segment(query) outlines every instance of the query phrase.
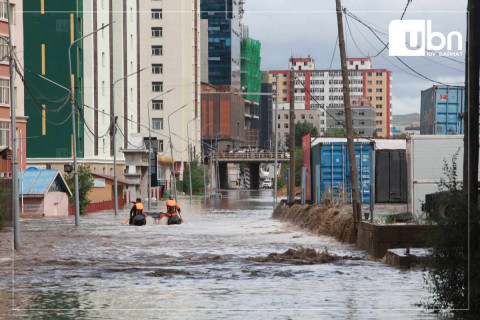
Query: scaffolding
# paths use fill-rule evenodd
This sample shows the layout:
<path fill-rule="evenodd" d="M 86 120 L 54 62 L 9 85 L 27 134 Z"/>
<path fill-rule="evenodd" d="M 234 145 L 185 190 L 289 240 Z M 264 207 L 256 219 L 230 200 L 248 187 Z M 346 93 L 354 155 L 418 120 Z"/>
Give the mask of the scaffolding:
<path fill-rule="evenodd" d="M 262 73 L 260 69 L 261 59 L 260 55 L 261 49 L 261 44 L 259 41 L 248 38 L 242 39 L 241 46 L 241 85 L 243 90 L 247 92 L 257 93 L 261 93 L 261 87 Z M 256 102 L 260 102 L 260 96 L 256 95 L 246 95 L 244 99 Z"/>

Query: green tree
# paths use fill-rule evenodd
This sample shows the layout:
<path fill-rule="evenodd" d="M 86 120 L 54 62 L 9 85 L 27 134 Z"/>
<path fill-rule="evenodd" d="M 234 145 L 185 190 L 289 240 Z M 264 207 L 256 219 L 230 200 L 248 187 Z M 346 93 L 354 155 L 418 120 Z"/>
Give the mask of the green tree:
<path fill-rule="evenodd" d="M 201 192 L 206 192 L 204 191 L 203 170 L 199 165 L 198 161 L 194 161 L 191 165 L 192 175 L 192 192 L 193 194 Z M 187 166 L 184 171 L 183 182 L 177 181 L 178 190 L 181 190 L 187 194 L 189 194 L 190 190 L 189 173 L 191 167 Z M 207 184 L 208 182 L 208 176 L 207 178 Z"/>
<path fill-rule="evenodd" d="M 440 180 L 439 189 L 444 192 L 440 200 L 440 206 L 445 208 L 445 215 L 433 215 L 436 226 L 435 231 L 430 240 L 431 253 L 428 263 L 428 273 L 425 279 L 428 288 L 434 294 L 433 301 L 424 304 L 429 308 L 444 309 L 467 309 L 468 288 L 470 292 L 470 309 L 467 316 L 480 314 L 480 234 L 475 231 L 480 220 L 480 214 L 478 209 L 472 209 L 469 218 L 467 202 L 461 191 L 461 184 L 456 180 L 457 172 L 457 154 L 453 155 L 451 167 L 446 161 L 443 169 L 448 179 Z M 467 280 L 470 275 L 470 284 Z M 469 239 L 470 241 L 470 253 L 469 250 Z M 470 240 L 468 235 L 470 230 Z"/>
<path fill-rule="evenodd" d="M 93 188 L 94 184 L 94 180 L 91 171 L 90 167 L 85 165 L 79 165 L 78 168 L 79 197 L 80 213 L 83 214 L 85 213 L 87 206 L 90 202 L 87 196 L 89 191 Z M 72 197 L 70 197 L 70 204 L 74 204 L 75 200 L 75 195 L 76 191 L 74 185 L 74 177 L 73 173 L 65 173 L 64 177 L 69 187 L 72 192 Z"/>
<path fill-rule="evenodd" d="M 323 136 L 326 137 L 347 137 L 347 133 L 346 128 L 334 127 L 330 127 L 332 128 L 327 129 Z M 354 132 L 354 137 L 360 137 L 360 135 L 358 133 Z M 374 135 L 375 136 L 376 132 L 375 130 Z"/>
<path fill-rule="evenodd" d="M 313 124 L 309 123 L 306 121 L 302 122 L 304 123 L 300 122 L 296 123 L 295 128 L 295 145 L 297 146 L 301 146 L 302 144 L 302 140 L 303 136 L 309 133 L 313 136 L 318 136 L 318 130 Z"/>

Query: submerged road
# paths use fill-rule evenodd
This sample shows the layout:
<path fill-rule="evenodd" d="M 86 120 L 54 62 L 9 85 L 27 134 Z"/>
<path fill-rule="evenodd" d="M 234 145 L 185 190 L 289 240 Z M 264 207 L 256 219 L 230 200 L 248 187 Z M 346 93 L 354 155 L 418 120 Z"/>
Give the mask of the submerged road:
<path fill-rule="evenodd" d="M 282 253 L 291 248 L 305 247 L 323 251 L 326 246 L 331 254 L 363 257 L 365 253 L 328 237 L 311 236 L 271 219 L 272 191 L 227 191 L 222 199 L 205 201 L 197 197 L 190 206 L 187 198 L 181 200 L 182 212 L 186 224 L 179 226 L 166 226 L 158 225 L 139 227 L 127 226 L 120 224 L 129 214 L 126 208 L 115 218 L 112 212 L 97 213 L 82 217 L 80 226 L 76 228 L 72 217 L 61 219 L 22 219 L 23 246 L 21 252 L 12 253 L 12 231 L 0 233 L 0 318 L 49 319 L 371 319 L 433 319 L 436 315 L 422 311 L 418 305 L 428 294 L 425 288 L 421 270 L 402 271 L 377 262 L 345 260 L 332 263 L 312 265 L 297 265 L 253 262 L 248 257 L 264 257 L 273 252 Z"/>

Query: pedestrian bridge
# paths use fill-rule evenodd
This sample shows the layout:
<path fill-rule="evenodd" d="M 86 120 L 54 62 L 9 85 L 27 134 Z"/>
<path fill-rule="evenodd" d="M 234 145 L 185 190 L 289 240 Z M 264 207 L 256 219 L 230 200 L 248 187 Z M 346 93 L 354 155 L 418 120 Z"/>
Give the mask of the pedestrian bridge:
<path fill-rule="evenodd" d="M 217 160 L 221 163 L 267 163 L 275 163 L 275 152 L 237 152 L 233 153 L 223 152 L 219 152 L 217 156 L 211 160 Z M 278 162 L 280 163 L 289 162 L 290 158 L 290 154 L 286 152 L 278 152 Z"/>
<path fill-rule="evenodd" d="M 260 164 L 267 163 L 275 163 L 275 152 L 220 152 L 217 154 L 213 154 L 211 160 L 214 162 L 218 161 L 218 169 L 220 185 L 222 189 L 228 188 L 228 163 L 244 164 L 249 168 L 250 178 L 250 189 L 259 189 L 260 187 L 259 180 L 260 182 Z M 290 161 L 290 154 L 286 152 L 278 152 L 278 163 L 286 163 Z"/>

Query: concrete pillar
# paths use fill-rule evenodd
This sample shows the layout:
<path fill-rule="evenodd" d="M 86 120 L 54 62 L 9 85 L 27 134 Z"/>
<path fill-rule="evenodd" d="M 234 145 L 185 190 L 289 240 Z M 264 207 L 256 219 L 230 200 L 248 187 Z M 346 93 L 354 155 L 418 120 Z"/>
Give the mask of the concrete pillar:
<path fill-rule="evenodd" d="M 219 169 L 220 185 L 221 189 L 227 189 L 229 188 L 228 179 L 229 178 L 228 171 L 228 167 L 227 163 L 221 162 L 219 164 Z"/>
<path fill-rule="evenodd" d="M 260 176 L 260 163 L 249 163 L 248 166 L 250 170 L 250 189 L 256 190 L 260 188 L 259 182 Z"/>

